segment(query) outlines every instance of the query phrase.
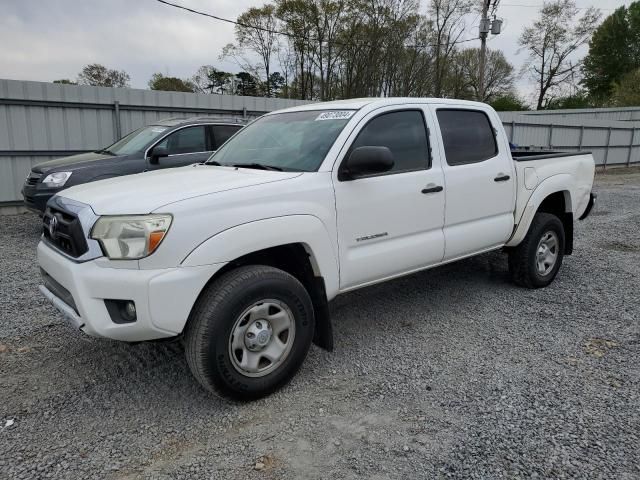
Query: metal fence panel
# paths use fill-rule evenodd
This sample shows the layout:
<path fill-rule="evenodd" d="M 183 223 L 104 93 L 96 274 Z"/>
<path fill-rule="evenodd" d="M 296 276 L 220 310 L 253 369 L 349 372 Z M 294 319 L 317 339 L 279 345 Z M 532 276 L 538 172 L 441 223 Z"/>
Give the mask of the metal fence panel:
<path fill-rule="evenodd" d="M 583 150 L 592 152 L 596 165 L 602 166 L 619 165 L 628 165 L 640 163 L 640 127 L 631 122 L 622 121 L 585 119 L 578 121 L 574 118 L 567 120 L 554 115 L 553 122 L 543 115 L 526 115 L 521 112 L 498 112 L 501 118 L 511 142 L 522 148 L 537 149 L 549 149 L 573 151 Z"/>

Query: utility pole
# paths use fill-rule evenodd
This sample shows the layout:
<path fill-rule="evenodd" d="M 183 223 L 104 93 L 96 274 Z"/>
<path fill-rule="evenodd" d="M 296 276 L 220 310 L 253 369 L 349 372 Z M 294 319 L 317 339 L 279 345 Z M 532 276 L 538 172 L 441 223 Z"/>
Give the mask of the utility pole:
<path fill-rule="evenodd" d="M 491 28 L 490 21 L 488 17 L 488 11 L 491 0 L 481 0 L 482 4 L 482 14 L 479 27 L 479 34 L 481 42 L 479 67 L 478 90 L 478 101 L 484 101 L 484 82 L 486 58 L 486 44 L 488 35 Z"/>

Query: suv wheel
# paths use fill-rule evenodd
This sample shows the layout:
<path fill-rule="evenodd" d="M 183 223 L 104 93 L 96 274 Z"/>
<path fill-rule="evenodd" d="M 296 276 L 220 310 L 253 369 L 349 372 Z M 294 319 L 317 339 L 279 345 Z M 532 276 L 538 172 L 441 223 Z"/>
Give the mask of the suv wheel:
<path fill-rule="evenodd" d="M 205 289 L 198 300 L 190 316 L 185 334 L 185 347 L 188 364 L 196 379 L 207 389 L 229 397 L 240 399 L 253 399 L 269 394 L 290 380 L 300 367 L 311 345 L 314 331 L 314 315 L 311 299 L 305 288 L 296 278 L 281 270 L 265 266 L 245 266 L 224 274 Z"/>
<path fill-rule="evenodd" d="M 513 281 L 518 285 L 529 288 L 538 288 L 547 286 L 553 281 L 562 263 L 565 245 L 565 240 L 563 224 L 558 217 L 552 214 L 540 212 L 536 214 L 527 234 L 521 243 L 509 251 L 509 270 Z"/>

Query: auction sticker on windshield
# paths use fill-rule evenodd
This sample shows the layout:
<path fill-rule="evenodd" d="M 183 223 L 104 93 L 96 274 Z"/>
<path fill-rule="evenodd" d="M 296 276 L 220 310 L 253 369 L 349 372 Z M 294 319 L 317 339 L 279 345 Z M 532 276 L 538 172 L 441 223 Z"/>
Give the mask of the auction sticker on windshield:
<path fill-rule="evenodd" d="M 314 121 L 329 120 L 343 120 L 351 118 L 356 111 L 350 110 L 343 110 L 341 111 L 329 111 L 321 113 Z"/>

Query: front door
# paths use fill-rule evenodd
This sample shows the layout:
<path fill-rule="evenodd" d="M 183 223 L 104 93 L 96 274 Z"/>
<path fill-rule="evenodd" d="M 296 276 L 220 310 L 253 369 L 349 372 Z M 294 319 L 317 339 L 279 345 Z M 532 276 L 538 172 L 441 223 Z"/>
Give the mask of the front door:
<path fill-rule="evenodd" d="M 363 119 L 349 138 L 350 145 L 343 159 L 336 164 L 336 170 L 354 148 L 362 146 L 386 146 L 392 151 L 395 166 L 389 172 L 340 182 L 336 171 L 334 177 L 340 262 L 340 275 L 341 291 L 422 268 L 441 262 L 444 252 L 443 220 L 444 210 L 443 174 L 440 164 L 431 160 L 426 120 L 431 123 L 428 110 L 420 105 L 383 108 Z"/>
<path fill-rule="evenodd" d="M 166 148 L 169 155 L 166 157 L 160 157 L 157 163 L 153 163 L 149 162 L 149 170 L 178 167 L 206 161 L 212 153 L 210 133 L 206 125 L 197 125 L 179 129 L 170 134 L 154 147 L 162 147 Z"/>

